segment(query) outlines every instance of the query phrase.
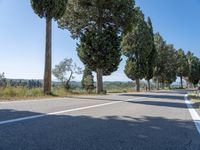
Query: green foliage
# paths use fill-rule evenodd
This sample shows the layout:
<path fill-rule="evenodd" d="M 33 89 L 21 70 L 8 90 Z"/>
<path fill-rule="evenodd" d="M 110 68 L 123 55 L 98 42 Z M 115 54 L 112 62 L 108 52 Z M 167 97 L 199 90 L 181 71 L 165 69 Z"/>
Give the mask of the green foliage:
<path fill-rule="evenodd" d="M 163 74 L 161 74 L 164 81 L 164 82 L 168 84 L 168 85 L 172 83 L 176 80 L 177 66 L 176 52 L 173 46 L 174 45 L 169 44 L 167 45 L 166 45 L 164 50 L 166 51 L 165 56 L 163 59 L 165 59 L 166 62 L 162 65 L 164 65 L 164 70 Z"/>
<path fill-rule="evenodd" d="M 89 66 L 93 71 L 96 71 L 97 75 L 97 93 L 103 92 L 103 88 L 102 75 L 109 75 L 116 70 L 120 61 L 119 41 L 119 37 L 123 34 L 128 31 L 134 19 L 134 0 L 89 0 L 69 0 L 68 3 L 65 15 L 59 20 L 59 27 L 63 29 L 68 29 L 71 33 L 73 38 L 80 38 L 80 43 L 77 48 L 78 54 L 81 60 L 84 64 Z"/>
<path fill-rule="evenodd" d="M 83 77 L 81 83 L 83 88 L 87 90 L 88 91 L 90 91 L 94 89 L 95 87 L 94 86 L 94 82 L 93 78 L 94 78 L 92 74 L 92 70 L 87 66 L 85 66 L 85 68 L 83 72 Z"/>
<path fill-rule="evenodd" d="M 104 69 L 103 70 L 103 75 L 109 75 L 113 72 L 116 71 L 121 60 L 121 55 L 119 43 L 119 38 L 115 30 L 109 27 L 102 32 L 98 30 L 90 30 L 85 32 L 85 33 L 80 40 L 80 44 L 79 44 L 77 49 L 78 55 L 82 62 L 86 65 L 90 67 L 94 72 L 98 68 Z"/>
<path fill-rule="evenodd" d="M 58 19 L 63 16 L 64 13 L 66 9 L 67 1 L 68 0 L 31 0 L 31 4 L 34 11 L 39 17 L 44 18 L 42 17 L 49 18 L 53 18 L 57 20 Z"/>
<path fill-rule="evenodd" d="M 145 79 L 149 81 L 149 80 L 153 78 L 153 74 L 155 66 L 156 58 L 156 50 L 154 42 L 154 35 L 152 23 L 150 17 L 148 17 L 147 24 L 150 31 L 151 39 L 150 41 L 152 46 L 150 48 L 152 49 L 149 49 L 150 53 L 147 58 L 147 72 L 145 76 Z"/>
<path fill-rule="evenodd" d="M 186 55 L 189 66 L 188 81 L 194 85 L 198 84 L 198 83 L 200 79 L 200 62 L 199 58 L 198 58 L 195 56 L 189 51 Z"/>
<path fill-rule="evenodd" d="M 118 93 L 131 92 L 136 91 L 134 90 L 136 89 L 132 88 L 136 86 L 136 83 L 134 82 L 119 82 L 115 81 L 117 82 L 104 82 L 104 87 L 107 92 L 112 93 Z M 146 84 L 145 82 L 141 81 L 140 84 L 142 89 L 145 90 Z"/>
<path fill-rule="evenodd" d="M 131 79 L 132 80 L 141 79 L 145 76 L 146 70 L 143 68 L 146 68 L 146 66 L 145 62 L 143 62 L 137 63 L 139 62 L 132 60 L 134 59 L 128 58 L 126 62 L 125 68 L 124 71 L 127 77 Z"/>
<path fill-rule="evenodd" d="M 160 83 L 161 81 L 162 80 L 160 75 L 164 72 L 164 64 L 166 61 L 165 62 L 166 50 L 165 52 L 164 48 L 166 44 L 162 37 L 159 33 L 155 33 L 154 38 L 154 42 L 156 50 L 156 55 L 157 55 L 155 64 L 154 75 L 154 76 Z"/>
<path fill-rule="evenodd" d="M 136 9 L 137 14 L 136 21 L 132 27 L 132 28 L 131 32 L 128 32 L 123 38 L 121 45 L 123 53 L 126 57 L 128 57 L 125 68 L 125 73 L 127 76 L 128 77 L 133 80 L 140 79 L 144 78 L 146 74 L 147 64 L 147 58 L 149 55 L 151 51 L 152 47 L 152 36 L 146 22 L 145 22 L 143 13 L 137 8 Z"/>
<path fill-rule="evenodd" d="M 67 89 L 71 88 L 70 87 L 70 83 L 71 79 L 74 79 L 74 74 L 81 74 L 82 72 L 80 67 L 79 67 L 74 63 L 73 65 L 73 60 L 71 59 L 66 58 L 57 65 L 55 67 L 52 71 L 53 75 L 60 81 L 62 82 L 63 86 Z"/>
<path fill-rule="evenodd" d="M 177 60 L 176 54 L 176 50 L 174 48 L 172 44 L 166 44 L 162 37 L 159 33 L 156 33 L 154 37 L 154 41 L 156 50 L 156 61 L 155 65 L 154 76 L 159 82 L 163 84 L 165 83 L 169 85 L 176 80 Z"/>
<path fill-rule="evenodd" d="M 0 87 L 5 88 L 7 86 L 7 82 L 5 77 L 5 73 L 4 72 L 0 74 Z"/>
<path fill-rule="evenodd" d="M 130 0 L 109 0 L 111 1 L 103 0 L 93 0 L 89 1 L 85 0 L 69 0 L 68 3 L 65 15 L 59 20 L 59 24 L 62 29 L 67 29 L 71 32 L 73 37 L 77 37 L 81 38 L 81 41 L 77 48 L 78 54 L 81 60 L 84 64 L 89 66 L 94 72 L 98 68 L 103 69 L 103 75 L 109 75 L 116 70 L 118 65 L 120 61 L 120 53 L 119 44 L 120 40 L 118 36 L 122 34 L 122 31 L 127 31 L 131 24 L 127 21 L 133 20 L 134 11 L 133 10 L 134 5 L 134 1 Z"/>
<path fill-rule="evenodd" d="M 187 58 L 183 50 L 181 49 L 180 48 L 177 52 L 177 61 L 176 59 L 177 63 L 177 75 L 179 76 L 186 77 L 188 74 L 189 67 L 188 63 Z"/>
<path fill-rule="evenodd" d="M 68 4 L 64 15 L 59 21 L 59 27 L 63 29 L 67 29 L 71 32 L 73 37 L 77 38 L 78 36 L 79 38 L 86 33 L 84 32 L 92 28 L 94 29 L 103 30 L 109 26 L 110 27 L 117 30 L 120 34 L 122 31 L 126 31 L 131 27 L 131 23 L 134 18 L 134 11 L 133 9 L 135 4 L 133 0 L 89 0 L 91 1 L 85 0 L 68 0 Z"/>

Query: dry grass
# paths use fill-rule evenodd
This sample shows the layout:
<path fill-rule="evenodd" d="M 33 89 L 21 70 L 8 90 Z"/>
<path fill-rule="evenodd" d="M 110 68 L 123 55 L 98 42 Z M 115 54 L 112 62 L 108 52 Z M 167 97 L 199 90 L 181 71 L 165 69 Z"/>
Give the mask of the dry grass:
<path fill-rule="evenodd" d="M 52 95 L 50 96 L 45 95 L 42 88 L 32 88 L 30 89 L 26 87 L 7 87 L 5 88 L 0 88 L 0 101 L 7 100 L 13 100 L 30 99 L 36 99 L 47 98 L 64 97 L 70 96 L 87 95 L 96 95 L 96 94 L 95 90 L 89 92 L 79 88 L 71 90 L 66 90 L 66 89 L 61 87 L 53 88 L 52 89 Z M 114 88 L 112 89 L 107 90 L 107 93 L 122 93 L 133 92 L 135 91 L 131 88 L 117 88 L 119 89 Z"/>
<path fill-rule="evenodd" d="M 191 100 L 195 107 L 196 108 L 200 110 L 200 95 L 199 95 L 195 93 L 191 93 L 188 95 L 190 100 Z"/>
<path fill-rule="evenodd" d="M 19 99 L 28 98 L 32 98 L 45 97 L 41 88 L 34 88 L 30 89 L 25 87 L 7 87 L 3 89 L 2 87 L 0 90 L 0 100 L 12 100 Z"/>
<path fill-rule="evenodd" d="M 7 100 L 13 100 L 30 99 L 48 98 L 59 97 L 75 96 L 78 95 L 88 95 L 95 94 L 95 91 L 93 91 L 89 93 L 87 91 L 79 89 L 71 90 L 67 90 L 63 88 L 53 88 L 52 90 L 52 94 L 51 96 L 43 94 L 43 89 L 41 88 L 32 88 L 30 89 L 26 87 L 8 87 L 4 88 L 0 88 L 0 101 Z"/>

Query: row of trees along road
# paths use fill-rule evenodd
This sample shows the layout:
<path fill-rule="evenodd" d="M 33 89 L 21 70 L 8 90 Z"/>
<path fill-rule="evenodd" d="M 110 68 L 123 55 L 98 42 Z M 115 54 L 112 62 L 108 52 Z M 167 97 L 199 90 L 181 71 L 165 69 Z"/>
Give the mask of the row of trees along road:
<path fill-rule="evenodd" d="M 72 38 L 79 40 L 77 47 L 77 53 L 81 60 L 86 65 L 85 74 L 82 83 L 83 86 L 92 89 L 93 80 L 92 71 L 96 72 L 97 76 L 97 93 L 103 93 L 103 81 L 102 77 L 105 75 L 109 75 L 118 69 L 118 66 L 121 60 L 121 54 L 124 54 L 127 58 L 124 72 L 131 80 L 136 80 L 137 91 L 141 90 L 139 81 L 145 78 L 148 82 L 148 87 L 150 90 L 150 80 L 152 79 L 157 82 L 157 86 L 158 90 L 161 82 L 163 88 L 165 84 L 169 85 L 176 80 L 176 76 L 186 80 L 194 84 L 198 83 L 199 79 L 199 59 L 189 52 L 188 54 L 184 54 L 183 50 L 176 51 L 172 45 L 165 42 L 159 33 L 154 34 L 150 17 L 146 22 L 143 12 L 135 5 L 134 0 L 86 0 L 31 0 L 32 8 L 39 17 L 46 19 L 46 46 L 44 80 L 44 94 L 51 94 L 51 25 L 52 19 L 58 21 L 59 28 L 68 30 L 71 32 Z"/>

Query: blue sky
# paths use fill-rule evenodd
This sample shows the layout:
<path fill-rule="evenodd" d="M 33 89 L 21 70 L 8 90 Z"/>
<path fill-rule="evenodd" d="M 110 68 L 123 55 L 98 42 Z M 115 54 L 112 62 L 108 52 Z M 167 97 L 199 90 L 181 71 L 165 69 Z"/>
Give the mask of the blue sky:
<path fill-rule="evenodd" d="M 0 0 L 0 72 L 5 72 L 7 78 L 43 79 L 44 57 L 44 49 L 45 27 L 45 20 L 40 18 L 36 15 L 34 13 L 30 5 L 30 0 Z M 200 57 L 200 0 L 136 0 L 136 4 L 142 9 L 146 17 L 150 16 L 152 20 L 155 32 L 159 31 L 166 41 L 173 44 L 176 49 L 182 48 L 186 51 L 191 50 L 196 56 Z M 72 58 L 79 66 L 83 66 L 76 53 L 76 42 L 70 36 L 69 31 L 58 29 L 55 21 L 53 24 L 53 66 L 65 58 Z M 104 77 L 104 80 L 109 81 L 129 81 L 129 79 L 125 76 L 123 72 L 125 61 L 122 61 L 118 70 L 109 77 Z M 77 76 L 74 80 L 80 80 L 82 76 Z"/>

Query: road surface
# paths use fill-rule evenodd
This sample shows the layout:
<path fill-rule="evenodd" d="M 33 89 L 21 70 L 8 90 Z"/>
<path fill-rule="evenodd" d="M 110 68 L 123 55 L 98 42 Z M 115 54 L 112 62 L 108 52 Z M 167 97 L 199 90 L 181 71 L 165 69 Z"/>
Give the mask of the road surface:
<path fill-rule="evenodd" d="M 49 100 L 9 102 L 4 102 L 0 103 L 0 150 L 200 150 L 200 136 L 194 124 L 184 100 L 185 91 L 163 91 L 163 92 L 132 94 L 113 94 L 105 96 L 88 96 L 69 98 L 60 98 L 56 100 Z"/>

